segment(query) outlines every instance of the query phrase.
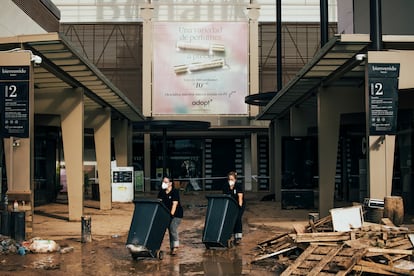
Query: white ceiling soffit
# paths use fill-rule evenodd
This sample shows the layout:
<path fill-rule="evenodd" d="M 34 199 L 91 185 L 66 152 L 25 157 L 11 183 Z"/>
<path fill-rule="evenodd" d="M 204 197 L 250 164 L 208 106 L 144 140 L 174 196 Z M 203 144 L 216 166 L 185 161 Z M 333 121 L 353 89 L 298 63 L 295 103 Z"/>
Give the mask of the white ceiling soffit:
<path fill-rule="evenodd" d="M 38 66 L 34 66 L 34 75 L 35 88 L 68 88 L 83 87 L 85 92 L 85 112 L 93 109 L 106 107 L 111 108 L 111 112 L 115 115 L 126 118 L 132 121 L 140 121 L 146 119 L 138 108 L 93 64 L 79 53 L 63 36 L 57 33 L 50 33 L 39 35 L 25 35 L 0 39 L 0 46 L 2 49 L 7 45 L 23 45 L 25 50 L 30 50 L 36 55 L 42 56 L 42 63 Z"/>

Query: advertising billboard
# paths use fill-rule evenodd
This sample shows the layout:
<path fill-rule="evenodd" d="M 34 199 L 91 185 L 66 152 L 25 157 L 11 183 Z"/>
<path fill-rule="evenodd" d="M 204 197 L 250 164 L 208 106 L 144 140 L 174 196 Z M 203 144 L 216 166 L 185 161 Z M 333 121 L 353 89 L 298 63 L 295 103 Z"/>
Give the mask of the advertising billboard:
<path fill-rule="evenodd" d="M 248 107 L 244 100 L 248 93 L 248 22 L 185 22 L 181 23 L 173 22 L 155 22 L 153 26 L 153 66 L 152 111 L 153 115 L 205 114 L 246 115 L 248 111 Z"/>

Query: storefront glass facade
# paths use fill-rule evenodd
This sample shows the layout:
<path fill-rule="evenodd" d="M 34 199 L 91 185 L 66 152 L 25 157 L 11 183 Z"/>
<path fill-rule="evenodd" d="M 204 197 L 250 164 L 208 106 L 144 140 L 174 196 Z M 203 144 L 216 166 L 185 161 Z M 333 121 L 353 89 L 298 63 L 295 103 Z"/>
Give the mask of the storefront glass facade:
<path fill-rule="evenodd" d="M 234 170 L 240 175 L 240 181 L 244 182 L 244 139 L 240 138 L 198 138 L 168 137 L 166 141 L 165 170 L 165 174 L 170 176 L 173 180 L 176 187 L 186 191 L 209 190 L 221 190 L 223 185 L 226 181 L 227 172 Z M 163 175 L 164 155 L 163 141 L 162 137 L 154 135 L 151 140 L 151 190 L 158 190 Z M 144 139 L 134 139 L 133 150 L 134 170 L 143 170 L 144 166 Z M 266 174 L 267 170 L 262 172 Z"/>

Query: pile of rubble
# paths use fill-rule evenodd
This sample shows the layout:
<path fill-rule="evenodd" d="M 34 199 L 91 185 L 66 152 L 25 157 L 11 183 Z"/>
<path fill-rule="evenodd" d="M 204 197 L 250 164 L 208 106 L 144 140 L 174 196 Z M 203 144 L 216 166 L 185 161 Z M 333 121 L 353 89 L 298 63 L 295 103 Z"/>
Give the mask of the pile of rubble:
<path fill-rule="evenodd" d="M 264 261 L 274 261 L 273 270 L 280 271 L 282 276 L 287 275 L 414 275 L 413 247 L 414 239 L 414 232 L 405 227 L 397 227 L 387 218 L 382 218 L 380 223 L 363 223 L 359 228 L 352 228 L 348 231 L 335 231 L 332 221 L 332 214 L 314 222 L 310 220 L 308 226 L 296 227 L 289 233 L 283 233 L 271 239 L 259 243 L 257 248 L 258 252 L 252 263 L 258 263 Z"/>

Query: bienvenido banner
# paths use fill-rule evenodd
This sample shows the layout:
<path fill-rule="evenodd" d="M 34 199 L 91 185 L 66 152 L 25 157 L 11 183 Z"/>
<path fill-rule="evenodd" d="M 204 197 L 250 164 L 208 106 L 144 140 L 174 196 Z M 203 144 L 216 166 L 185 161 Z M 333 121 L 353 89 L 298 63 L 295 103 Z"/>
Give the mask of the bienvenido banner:
<path fill-rule="evenodd" d="M 400 64 L 391 63 L 373 63 L 368 65 L 369 102 L 369 135 L 391 135 L 396 133 L 397 129 L 398 93 L 398 81 Z"/>
<path fill-rule="evenodd" d="M 1 104 L 1 123 L 2 137 L 5 138 L 13 137 L 28 138 L 29 136 L 29 66 L 0 66 L 0 84 L 1 98 L 0 96 Z"/>

